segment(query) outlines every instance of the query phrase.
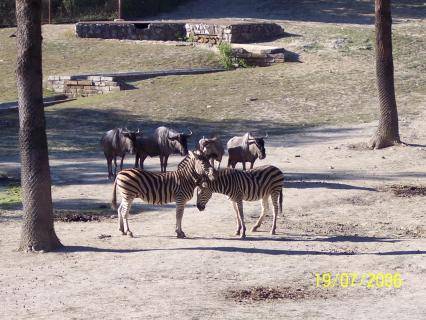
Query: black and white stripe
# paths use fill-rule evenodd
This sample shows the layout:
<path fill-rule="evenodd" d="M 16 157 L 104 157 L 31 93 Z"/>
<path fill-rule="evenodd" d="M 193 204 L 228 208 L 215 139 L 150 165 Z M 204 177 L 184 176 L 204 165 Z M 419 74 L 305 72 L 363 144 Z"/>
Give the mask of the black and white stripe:
<path fill-rule="evenodd" d="M 160 205 L 172 202 L 176 202 L 176 232 L 178 238 L 184 238 L 185 235 L 181 227 L 181 223 L 185 205 L 193 196 L 194 191 L 197 182 L 203 178 L 214 179 L 214 170 L 207 158 L 202 155 L 197 151 L 189 153 L 178 166 L 177 171 L 165 172 L 152 172 L 140 169 L 133 169 L 123 170 L 119 172 L 115 180 L 112 201 L 112 208 L 117 209 L 116 193 L 117 189 L 121 196 L 121 203 L 118 209 L 119 229 L 123 234 L 132 235 L 128 225 L 128 216 L 132 202 L 136 198 L 140 198 L 147 203 L 156 205 Z"/>
<path fill-rule="evenodd" d="M 261 166 L 251 170 L 243 171 L 232 169 L 227 169 L 219 170 L 214 181 L 204 181 L 198 184 L 197 201 L 197 206 L 200 211 L 204 210 L 206 205 L 213 193 L 220 193 L 228 196 L 232 202 L 237 218 L 237 229 L 236 234 L 244 238 L 246 229 L 244 224 L 243 205 L 243 201 L 254 201 L 262 199 L 262 212 L 257 222 L 252 229 L 253 232 L 257 230 L 269 209 L 269 197 L 271 198 L 274 210 L 273 222 L 271 234 L 275 234 L 276 226 L 276 221 L 278 212 L 282 213 L 282 191 L 284 180 L 284 175 L 282 171 L 274 166 L 266 165 L 268 166 Z"/>

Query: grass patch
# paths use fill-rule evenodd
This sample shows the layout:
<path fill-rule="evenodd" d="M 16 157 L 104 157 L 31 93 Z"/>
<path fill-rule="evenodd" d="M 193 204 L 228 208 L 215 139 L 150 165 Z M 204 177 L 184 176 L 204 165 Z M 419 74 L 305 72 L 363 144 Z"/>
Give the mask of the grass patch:
<path fill-rule="evenodd" d="M 21 188 L 19 183 L 18 182 L 2 181 L 0 179 L 0 209 L 11 209 L 21 205 Z"/>

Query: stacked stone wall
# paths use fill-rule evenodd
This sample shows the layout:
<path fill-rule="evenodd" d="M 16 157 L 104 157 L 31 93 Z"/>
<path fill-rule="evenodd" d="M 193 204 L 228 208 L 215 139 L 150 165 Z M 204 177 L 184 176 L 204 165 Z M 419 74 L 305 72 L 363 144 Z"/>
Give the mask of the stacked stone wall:
<path fill-rule="evenodd" d="M 97 94 L 103 94 L 111 92 L 120 91 L 122 84 L 114 79 L 114 77 L 96 76 L 79 77 L 65 76 L 49 76 L 48 81 L 48 88 L 52 90 L 57 93 L 63 93 L 69 96 L 89 96 Z"/>

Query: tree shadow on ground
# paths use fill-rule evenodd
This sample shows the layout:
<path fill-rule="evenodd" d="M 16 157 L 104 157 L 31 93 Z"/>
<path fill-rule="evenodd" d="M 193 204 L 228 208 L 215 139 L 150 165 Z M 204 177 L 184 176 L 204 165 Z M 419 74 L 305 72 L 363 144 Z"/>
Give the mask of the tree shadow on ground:
<path fill-rule="evenodd" d="M 368 187 L 357 186 L 348 184 L 332 182 L 307 182 L 303 181 L 299 182 L 295 181 L 286 181 L 284 185 L 285 188 L 306 189 L 319 188 L 323 188 L 341 190 L 353 190 L 374 191 L 378 191 L 377 189 Z"/>
<path fill-rule="evenodd" d="M 374 23 L 374 1 L 358 0 L 302 0 L 298 1 L 290 0 L 262 0 L 258 1 L 236 0 L 231 1 L 211 0 L 198 0 L 184 4 L 176 10 L 170 13 L 165 13 L 151 18 L 154 19 L 176 19 L 180 20 L 189 19 L 206 19 L 243 18 L 302 21 L 311 22 L 364 24 L 370 24 Z M 394 21 L 401 19 L 414 18 L 421 19 L 425 17 L 424 2 L 419 0 L 400 0 L 392 2 L 392 13 Z"/>
<path fill-rule="evenodd" d="M 269 236 L 271 237 L 263 236 L 254 236 L 256 237 L 248 236 L 247 239 L 249 241 L 253 241 L 266 242 L 270 241 L 279 242 L 340 242 L 369 243 L 373 242 L 386 243 L 394 243 L 401 242 L 401 239 L 397 239 L 382 237 L 355 236 L 351 235 L 342 235 L 322 237 L 315 237 L 307 235 L 304 237 L 291 237 Z M 241 241 L 241 239 L 236 237 L 235 238 L 215 237 L 192 237 L 188 239 L 201 240 L 209 240 L 232 241 Z"/>
<path fill-rule="evenodd" d="M 372 255 L 386 255 L 390 256 L 399 255 L 422 255 L 426 254 L 426 251 L 414 250 L 409 250 L 377 252 L 365 252 L 361 253 L 347 252 L 341 252 L 310 250 L 292 250 L 272 249 L 252 248 L 228 246 L 187 247 L 171 248 L 149 249 L 150 248 L 142 249 L 125 249 L 103 248 L 88 246 L 66 246 L 56 252 L 71 253 L 89 252 L 106 253 L 122 253 L 122 254 L 143 252 L 166 251 L 215 251 L 229 253 L 243 253 L 252 254 L 275 255 L 301 255 L 324 256 L 349 256 Z"/>

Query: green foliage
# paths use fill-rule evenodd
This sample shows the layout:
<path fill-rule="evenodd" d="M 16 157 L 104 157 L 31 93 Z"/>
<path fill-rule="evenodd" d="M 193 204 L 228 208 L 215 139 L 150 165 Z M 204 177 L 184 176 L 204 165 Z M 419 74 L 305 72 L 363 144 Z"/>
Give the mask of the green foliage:
<path fill-rule="evenodd" d="M 221 42 L 218 47 L 219 49 L 220 56 L 219 60 L 222 65 L 225 69 L 232 69 L 236 67 L 240 67 L 244 68 L 248 67 L 248 66 L 245 60 L 238 58 L 236 58 L 233 54 L 232 48 L 230 44 L 226 42 Z"/>

